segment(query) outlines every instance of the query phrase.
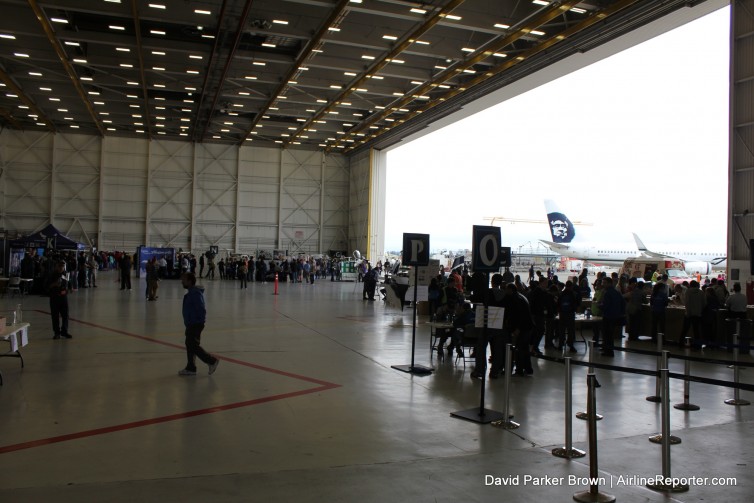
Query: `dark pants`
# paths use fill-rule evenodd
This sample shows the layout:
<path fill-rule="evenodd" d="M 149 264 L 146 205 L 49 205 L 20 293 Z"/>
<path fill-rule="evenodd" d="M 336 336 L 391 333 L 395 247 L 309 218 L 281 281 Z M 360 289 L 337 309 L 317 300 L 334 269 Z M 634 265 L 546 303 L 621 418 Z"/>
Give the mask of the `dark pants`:
<path fill-rule="evenodd" d="M 666 332 L 666 313 L 664 309 L 663 311 L 659 312 L 652 312 L 652 321 L 651 336 L 653 341 L 656 341 L 658 333 L 662 333 L 664 338 Z"/>
<path fill-rule="evenodd" d="M 575 339 L 575 314 L 561 314 L 558 327 L 558 338 L 560 347 L 567 342 L 568 346 L 573 346 Z M 567 333 L 567 340 L 566 337 L 566 331 Z"/>
<path fill-rule="evenodd" d="M 130 271 L 126 272 L 121 272 L 121 290 L 126 289 L 126 288 L 130 290 L 131 288 L 131 284 Z"/>
<path fill-rule="evenodd" d="M 504 330 L 487 328 L 485 337 L 480 335 L 475 350 L 475 372 L 483 373 L 487 365 L 487 347 L 489 344 L 492 361 L 489 374 L 494 375 L 500 374 L 504 370 L 505 360 L 505 352 L 506 344 L 510 342 L 510 335 Z"/>
<path fill-rule="evenodd" d="M 618 319 L 607 318 L 603 318 L 603 335 L 602 352 L 608 354 L 613 354 L 614 338 L 617 332 L 620 327 L 620 323 Z"/>
<path fill-rule="evenodd" d="M 640 330 L 641 320 L 641 316 L 640 312 L 628 315 L 628 319 L 629 327 L 628 325 L 629 340 L 638 340 Z"/>
<path fill-rule="evenodd" d="M 683 326 L 681 333 L 678 343 L 680 345 L 685 345 L 685 338 L 688 331 L 690 327 L 693 332 L 693 338 L 692 345 L 697 345 L 701 344 L 701 316 L 685 316 Z"/>
<path fill-rule="evenodd" d="M 546 321 L 546 315 L 534 315 L 534 330 L 531 335 L 531 345 L 534 351 L 539 352 L 539 346 L 544 335 L 545 335 Z M 547 348 L 548 342 L 546 339 L 545 344 Z M 551 342 L 548 344 L 551 345 Z"/>
<path fill-rule="evenodd" d="M 376 282 L 369 280 L 365 280 L 363 290 L 363 298 L 365 299 L 374 300 L 375 289 L 376 287 Z"/>
<path fill-rule="evenodd" d="M 553 348 L 553 340 L 555 335 L 555 331 L 556 321 L 553 315 L 547 315 L 545 321 L 545 348 Z"/>
<path fill-rule="evenodd" d="M 185 342 L 187 353 L 187 363 L 186 370 L 196 371 L 195 358 L 197 357 L 203 362 L 208 365 L 212 364 L 217 360 L 201 347 L 200 342 L 201 333 L 204 328 L 204 324 L 196 324 L 186 327 L 185 334 Z"/>
<path fill-rule="evenodd" d="M 531 355 L 529 345 L 531 332 L 528 330 L 524 330 L 519 333 L 514 342 L 515 346 L 514 360 L 517 374 L 528 373 L 532 373 Z"/>
<path fill-rule="evenodd" d="M 246 273 L 241 273 L 239 274 L 240 284 L 240 288 L 242 289 L 247 288 L 247 277 Z"/>
<path fill-rule="evenodd" d="M 55 335 L 61 335 L 65 336 L 68 335 L 68 331 L 69 311 L 67 297 L 50 297 L 50 306 L 53 330 Z M 62 328 L 61 325 L 61 318 L 62 320 Z"/>

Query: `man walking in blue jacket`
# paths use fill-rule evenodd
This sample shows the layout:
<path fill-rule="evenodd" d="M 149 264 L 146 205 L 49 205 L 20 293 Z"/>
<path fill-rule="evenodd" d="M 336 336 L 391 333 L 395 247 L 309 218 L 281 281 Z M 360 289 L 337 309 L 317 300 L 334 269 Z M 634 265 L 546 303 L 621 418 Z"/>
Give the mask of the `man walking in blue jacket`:
<path fill-rule="evenodd" d="M 200 337 L 205 325 L 206 315 L 206 309 L 202 289 L 196 286 L 196 275 L 189 272 L 181 276 L 182 285 L 187 291 L 183 299 L 182 313 L 185 327 L 185 342 L 187 353 L 187 366 L 178 372 L 179 376 L 191 376 L 196 375 L 195 357 L 197 357 L 209 366 L 209 375 L 214 374 L 220 360 L 206 352 L 200 345 Z"/>

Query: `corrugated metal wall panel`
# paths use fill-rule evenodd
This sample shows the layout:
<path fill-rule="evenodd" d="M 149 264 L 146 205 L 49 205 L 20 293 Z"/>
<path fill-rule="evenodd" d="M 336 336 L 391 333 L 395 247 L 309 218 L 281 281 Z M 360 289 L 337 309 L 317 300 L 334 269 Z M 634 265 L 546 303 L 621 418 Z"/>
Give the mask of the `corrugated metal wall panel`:
<path fill-rule="evenodd" d="M 731 110 L 730 155 L 729 248 L 728 253 L 729 263 L 736 261 L 747 261 L 749 257 L 748 240 L 754 238 L 754 0 L 737 0 L 732 2 L 731 65 Z M 742 275 L 740 279 L 745 280 L 750 271 L 741 271 Z"/>
<path fill-rule="evenodd" d="M 215 244 L 224 250 L 248 253 L 260 250 L 289 249 L 298 229 L 304 231 L 303 250 L 309 253 L 344 247 L 348 233 L 349 172 L 347 159 L 342 155 L 308 151 L 283 151 L 271 148 L 229 146 L 111 137 L 41 133 L 27 133 L 5 130 L 0 133 L 0 196 L 0 222 L 11 233 L 27 234 L 46 225 L 50 220 L 75 238 L 95 242 L 99 235 L 99 248 L 132 250 L 140 244 L 170 246 L 200 252 Z M 281 169 L 285 195 L 281 211 L 288 220 L 279 222 Z"/>

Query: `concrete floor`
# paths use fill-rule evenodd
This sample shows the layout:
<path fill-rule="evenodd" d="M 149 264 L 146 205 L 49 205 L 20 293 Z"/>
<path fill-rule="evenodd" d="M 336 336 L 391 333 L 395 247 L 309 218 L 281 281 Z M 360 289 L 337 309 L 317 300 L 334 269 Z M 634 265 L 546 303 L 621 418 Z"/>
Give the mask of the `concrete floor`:
<path fill-rule="evenodd" d="M 72 340 L 52 340 L 46 297 L 23 296 L 24 320 L 31 322 L 30 345 L 22 350 L 27 365 L 22 371 L 18 359 L 0 358 L 4 384 L 0 389 L 0 502 L 269 501 L 328 502 L 443 501 L 572 501 L 573 493 L 587 489 L 585 483 L 569 484 L 568 476 L 589 476 L 588 457 L 568 461 L 549 454 L 564 442 L 563 366 L 538 359 L 533 378 L 512 377 L 510 408 L 521 427 L 512 431 L 455 419 L 448 413 L 478 406 L 480 383 L 469 378 L 471 365 L 429 357 L 429 327 L 421 316 L 417 329 L 416 362 L 436 366 L 436 373 L 423 378 L 399 372 L 390 365 L 410 363 L 412 313 L 361 300 L 360 284 L 321 281 L 314 285 L 280 284 L 280 295 L 273 296 L 273 285 L 253 283 L 244 291 L 234 282 L 204 281 L 209 316 L 202 344 L 223 361 L 211 378 L 202 364 L 196 377 L 179 377 L 176 372 L 185 365 L 181 311 L 182 289 L 177 281 L 162 281 L 157 302 L 145 302 L 143 279 L 130 293 L 119 291 L 113 273 L 101 273 L 98 289 L 83 289 L 70 295 Z M 598 409 L 606 418 L 598 423 L 600 471 L 608 486 L 601 489 L 616 496 L 618 501 L 752 502 L 750 438 L 754 435 L 754 407 L 732 407 L 723 403 L 733 390 L 692 383 L 691 401 L 702 407 L 698 412 L 672 410 L 672 429 L 684 442 L 672 448 L 672 475 L 683 477 L 734 477 L 736 486 L 693 485 L 688 492 L 667 496 L 635 483 L 624 484 L 619 477 L 652 477 L 661 473 L 660 447 L 646 440 L 660 429 L 660 407 L 643 399 L 655 391 L 652 377 L 599 370 Z M 619 352 L 610 364 L 654 369 L 654 357 Z M 574 367 L 574 412 L 586 405 L 585 368 Z M 731 380 L 733 371 L 720 365 L 694 364 L 692 374 Z M 503 410 L 503 380 L 487 381 L 487 407 Z M 576 447 L 588 449 L 586 422 L 574 419 L 573 437 Z M 517 486 L 485 486 L 485 476 L 520 476 Z M 563 477 L 562 484 L 542 487 L 523 482 L 525 477 Z M 682 399 L 682 382 L 672 381 L 671 397 L 674 403 Z M 20 298 L 4 298 L 4 311 L 12 309 Z M 742 372 L 744 382 L 752 382 L 753 369 Z M 682 361 L 672 360 L 671 369 L 682 372 Z M 729 353 L 707 353 L 724 359 Z"/>

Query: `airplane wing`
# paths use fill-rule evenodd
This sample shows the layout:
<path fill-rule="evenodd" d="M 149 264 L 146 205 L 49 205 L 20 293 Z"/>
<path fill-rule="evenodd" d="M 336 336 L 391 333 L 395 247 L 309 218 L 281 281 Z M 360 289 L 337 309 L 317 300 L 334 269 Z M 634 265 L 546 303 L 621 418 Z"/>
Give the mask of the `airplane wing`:
<path fill-rule="evenodd" d="M 552 250 L 553 252 L 561 254 L 568 251 L 570 248 L 568 245 L 540 239 L 539 241 Z"/>

